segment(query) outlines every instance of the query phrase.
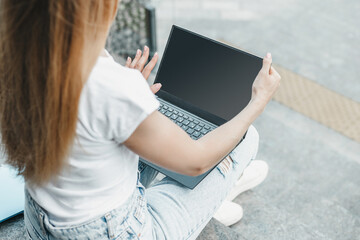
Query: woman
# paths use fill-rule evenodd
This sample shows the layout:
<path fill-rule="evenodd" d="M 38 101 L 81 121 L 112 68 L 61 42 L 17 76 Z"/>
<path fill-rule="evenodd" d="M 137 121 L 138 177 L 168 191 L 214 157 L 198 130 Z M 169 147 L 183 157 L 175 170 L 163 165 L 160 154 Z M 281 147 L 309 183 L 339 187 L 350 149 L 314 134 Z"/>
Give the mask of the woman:
<path fill-rule="evenodd" d="M 159 104 L 145 81 L 157 61 L 157 55 L 144 67 L 149 53 L 147 47 L 142 57 L 140 51 L 134 61 L 128 60 L 128 68 L 120 66 L 103 50 L 108 31 L 117 9 L 118 0 L 88 0 L 56 1 L 25 0 L 19 1 L 1 0 L 0 13 L 0 104 L 1 134 L 9 164 L 15 167 L 26 182 L 25 222 L 27 233 L 31 239 L 195 239 L 214 214 L 257 151 L 257 131 L 250 125 L 261 113 L 278 87 L 281 78 L 271 65 L 271 54 L 264 58 L 263 67 L 254 81 L 251 101 L 245 109 L 228 122 L 196 141 L 192 140 L 183 130 L 157 111 Z M 167 178 L 145 189 L 156 175 L 147 168 L 138 174 L 138 154 L 154 163 L 183 174 L 196 176 L 213 167 L 219 160 L 226 158 L 194 190 L 190 190 Z M 243 142 L 230 153 L 248 128 L 248 133 Z M 153 93 L 159 89 L 160 85 L 153 85 Z"/>

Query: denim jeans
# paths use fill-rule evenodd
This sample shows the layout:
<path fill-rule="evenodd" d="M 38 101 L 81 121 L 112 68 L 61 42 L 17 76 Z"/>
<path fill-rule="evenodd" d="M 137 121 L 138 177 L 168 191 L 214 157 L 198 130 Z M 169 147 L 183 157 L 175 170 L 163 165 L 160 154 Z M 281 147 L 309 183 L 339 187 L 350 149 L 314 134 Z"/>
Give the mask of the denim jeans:
<path fill-rule="evenodd" d="M 221 204 L 250 161 L 255 158 L 258 149 L 259 137 L 255 128 L 251 125 L 245 138 L 230 154 L 231 160 L 225 165 L 221 163 L 212 171 L 192 190 L 185 187 L 170 178 L 166 177 L 155 183 L 153 181 L 157 175 L 157 171 L 140 163 L 137 186 L 131 197 L 120 207 L 111 211 L 96 219 L 91 219 L 87 222 L 80 225 L 64 227 L 57 227 L 51 224 L 46 213 L 31 197 L 25 189 L 25 209 L 24 213 L 26 230 L 30 239 L 42 239 L 46 240 L 59 239 L 157 239 L 195 239 L 210 220 Z"/>

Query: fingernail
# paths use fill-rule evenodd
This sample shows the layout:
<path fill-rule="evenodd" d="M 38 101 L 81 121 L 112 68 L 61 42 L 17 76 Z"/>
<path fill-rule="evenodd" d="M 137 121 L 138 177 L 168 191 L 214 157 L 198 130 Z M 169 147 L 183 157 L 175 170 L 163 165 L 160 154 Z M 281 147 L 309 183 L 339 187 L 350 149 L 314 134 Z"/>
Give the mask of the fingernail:
<path fill-rule="evenodd" d="M 127 61 L 131 61 L 131 58 L 129 57 L 128 56 Z"/>
<path fill-rule="evenodd" d="M 158 86 L 156 86 L 159 90 L 161 88 L 162 84 L 160 83 L 155 84 Z"/>
<path fill-rule="evenodd" d="M 144 49 L 144 51 L 147 51 L 149 49 L 145 44 Z"/>
<path fill-rule="evenodd" d="M 271 53 L 267 53 L 266 57 L 267 55 L 267 58 L 271 58 Z"/>
<path fill-rule="evenodd" d="M 157 56 L 158 54 L 158 52 L 155 52 L 154 56 Z"/>
<path fill-rule="evenodd" d="M 136 55 L 140 54 L 140 49 L 138 49 L 136 54 L 138 54 Z"/>

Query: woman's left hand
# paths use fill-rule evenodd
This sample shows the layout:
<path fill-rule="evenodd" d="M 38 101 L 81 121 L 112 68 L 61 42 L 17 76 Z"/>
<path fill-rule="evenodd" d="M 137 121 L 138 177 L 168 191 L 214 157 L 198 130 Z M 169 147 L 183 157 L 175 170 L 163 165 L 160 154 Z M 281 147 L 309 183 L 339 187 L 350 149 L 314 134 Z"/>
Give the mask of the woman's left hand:
<path fill-rule="evenodd" d="M 158 59 L 158 53 L 156 52 L 151 60 L 145 67 L 145 65 L 149 57 L 149 48 L 145 45 L 143 55 L 141 50 L 139 49 L 138 49 L 135 57 L 133 60 L 129 57 L 128 57 L 125 65 L 126 67 L 139 70 L 141 72 L 145 79 L 148 79 L 149 76 L 156 64 Z M 154 94 L 159 91 L 161 87 L 161 83 L 153 84 L 150 88 L 151 90 Z"/>

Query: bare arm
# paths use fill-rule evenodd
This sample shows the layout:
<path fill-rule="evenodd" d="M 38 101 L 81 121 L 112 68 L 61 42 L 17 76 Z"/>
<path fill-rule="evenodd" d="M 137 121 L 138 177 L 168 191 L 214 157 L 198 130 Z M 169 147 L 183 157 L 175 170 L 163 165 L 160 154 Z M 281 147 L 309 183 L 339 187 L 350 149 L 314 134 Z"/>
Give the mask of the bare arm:
<path fill-rule="evenodd" d="M 231 120 L 196 141 L 192 139 L 178 126 L 160 113 L 156 111 L 149 115 L 139 126 L 135 132 L 123 143 L 130 149 L 144 158 L 156 164 L 179 173 L 183 174 L 196 176 L 207 171 L 227 155 L 236 145 L 240 140 L 250 125 L 261 113 L 279 85 L 280 76 L 277 73 L 271 66 L 271 55 L 264 59 L 263 67 L 254 82 L 252 99 L 248 105 L 237 115 Z"/>

